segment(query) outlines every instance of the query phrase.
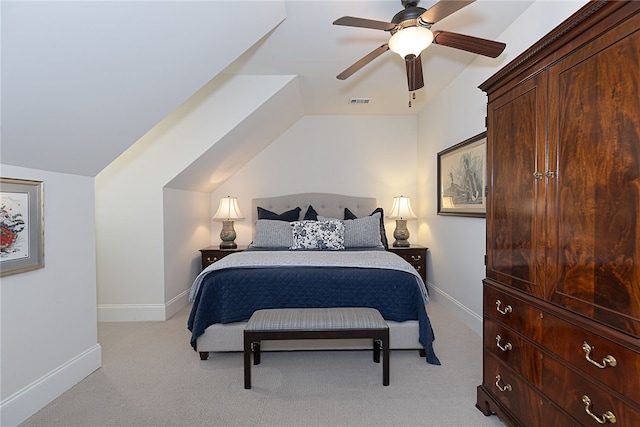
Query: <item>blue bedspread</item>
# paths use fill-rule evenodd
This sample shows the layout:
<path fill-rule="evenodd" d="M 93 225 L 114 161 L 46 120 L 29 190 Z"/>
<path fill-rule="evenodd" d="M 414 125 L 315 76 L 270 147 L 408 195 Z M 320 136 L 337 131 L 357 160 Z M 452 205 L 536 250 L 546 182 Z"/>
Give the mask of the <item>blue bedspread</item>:
<path fill-rule="evenodd" d="M 346 307 L 369 307 L 378 309 L 385 319 L 396 321 L 419 320 L 419 342 L 424 346 L 428 363 L 441 365 L 433 350 L 434 334 L 424 304 L 423 296 L 414 276 L 406 272 L 386 269 L 373 269 L 342 267 L 316 267 L 233 268 L 211 271 L 203 277 L 188 322 L 188 328 L 192 332 L 191 345 L 196 350 L 196 339 L 211 325 L 217 323 L 228 323 L 248 320 L 255 310 L 277 308 Z"/>

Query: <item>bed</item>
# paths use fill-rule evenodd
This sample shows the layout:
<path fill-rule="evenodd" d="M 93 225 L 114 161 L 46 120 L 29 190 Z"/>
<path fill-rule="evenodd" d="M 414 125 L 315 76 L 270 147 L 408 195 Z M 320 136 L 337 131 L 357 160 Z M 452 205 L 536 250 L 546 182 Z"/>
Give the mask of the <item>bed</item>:
<path fill-rule="evenodd" d="M 187 326 L 192 334 L 190 343 L 204 361 L 211 352 L 241 352 L 243 348 L 243 332 L 246 322 L 255 310 L 269 308 L 340 307 L 359 306 L 377 308 L 390 326 L 390 349 L 416 349 L 425 354 L 427 363 L 440 364 L 432 346 L 434 335 L 426 309 L 428 297 L 424 283 L 413 267 L 399 256 L 385 250 L 387 243 L 384 227 L 384 213 L 374 198 L 322 193 L 302 193 L 302 194 L 252 199 L 253 240 L 247 250 L 226 256 L 203 270 L 193 283 L 189 296 L 193 303 Z M 367 340 L 268 341 L 261 350 L 326 349 L 348 349 L 371 348 Z"/>

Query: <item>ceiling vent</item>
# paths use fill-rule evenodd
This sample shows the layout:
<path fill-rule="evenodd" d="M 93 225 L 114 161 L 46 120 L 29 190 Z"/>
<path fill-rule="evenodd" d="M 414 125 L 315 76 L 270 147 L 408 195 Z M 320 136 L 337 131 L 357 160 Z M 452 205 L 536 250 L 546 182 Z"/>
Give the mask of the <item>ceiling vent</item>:
<path fill-rule="evenodd" d="M 372 100 L 369 98 L 350 98 L 349 100 L 349 104 L 367 104 Z"/>

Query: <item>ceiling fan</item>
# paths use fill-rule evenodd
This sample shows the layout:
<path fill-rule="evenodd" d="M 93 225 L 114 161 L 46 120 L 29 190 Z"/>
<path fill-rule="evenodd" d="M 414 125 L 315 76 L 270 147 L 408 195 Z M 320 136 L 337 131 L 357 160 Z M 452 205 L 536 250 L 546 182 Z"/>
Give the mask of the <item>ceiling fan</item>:
<path fill-rule="evenodd" d="M 391 37 L 388 43 L 383 44 L 353 64 L 336 77 L 343 81 L 362 68 L 374 59 L 389 50 L 398 53 L 405 61 L 409 91 L 414 91 L 424 86 L 422 69 L 421 52 L 432 43 L 463 50 L 496 59 L 504 50 L 507 44 L 499 42 L 451 32 L 438 30 L 432 32 L 431 27 L 436 23 L 475 1 L 476 0 L 440 0 L 429 9 L 425 9 L 417 6 L 419 1 L 400 0 L 405 9 L 396 14 L 389 22 L 346 16 L 340 18 L 332 23 L 336 25 L 365 28 L 387 31 L 391 33 Z"/>

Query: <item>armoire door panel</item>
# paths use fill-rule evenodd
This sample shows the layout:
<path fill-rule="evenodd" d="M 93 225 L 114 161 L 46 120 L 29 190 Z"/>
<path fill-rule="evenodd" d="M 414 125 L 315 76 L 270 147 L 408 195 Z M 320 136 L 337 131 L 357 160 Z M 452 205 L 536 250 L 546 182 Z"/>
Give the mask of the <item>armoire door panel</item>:
<path fill-rule="evenodd" d="M 550 296 L 552 301 L 572 310 L 633 335 L 640 336 L 640 128 L 636 125 L 640 112 L 640 29 L 640 15 L 636 15 L 618 28 L 587 47 L 579 50 L 549 69 L 550 110 L 550 158 L 557 157 L 557 176 L 550 181 L 549 234 L 554 250 L 549 263 L 555 267 L 557 285 Z M 626 66 L 620 66 L 621 57 Z"/>
<path fill-rule="evenodd" d="M 487 276 L 500 282 L 540 297 L 544 297 L 544 289 L 538 265 L 544 264 L 544 252 L 541 220 L 544 210 L 544 180 L 537 175 L 544 172 L 545 143 L 544 111 L 546 88 L 545 78 L 541 76 L 530 79 L 501 99 L 491 104 L 488 113 L 490 131 L 488 135 L 489 183 L 491 196 L 487 209 Z"/>

